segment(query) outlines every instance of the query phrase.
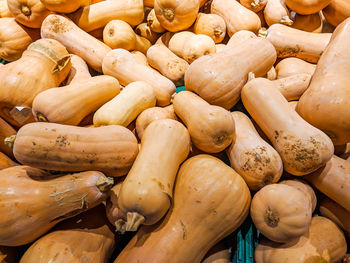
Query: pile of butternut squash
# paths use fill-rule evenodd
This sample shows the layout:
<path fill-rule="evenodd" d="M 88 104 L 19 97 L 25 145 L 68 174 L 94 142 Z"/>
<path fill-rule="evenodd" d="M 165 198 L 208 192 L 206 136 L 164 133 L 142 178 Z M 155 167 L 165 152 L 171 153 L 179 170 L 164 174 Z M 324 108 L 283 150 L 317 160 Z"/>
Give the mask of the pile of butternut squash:
<path fill-rule="evenodd" d="M 245 252 L 231 249 L 230 238 L 243 223 L 252 222 L 259 233 L 259 244 L 254 248 L 256 263 L 274 263 L 349 262 L 350 214 L 350 2 L 345 0 L 59 0 L 0 0 L 0 58 L 6 61 L 0 68 L 0 263 L 110 263 L 228 263 L 234 256 Z"/>

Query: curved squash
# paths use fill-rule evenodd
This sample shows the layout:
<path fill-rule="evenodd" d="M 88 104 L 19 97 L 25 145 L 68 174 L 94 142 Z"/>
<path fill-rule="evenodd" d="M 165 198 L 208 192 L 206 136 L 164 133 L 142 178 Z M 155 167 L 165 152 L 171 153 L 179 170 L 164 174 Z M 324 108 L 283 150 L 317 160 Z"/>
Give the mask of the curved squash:
<path fill-rule="evenodd" d="M 240 93 L 242 88 L 247 81 L 249 72 L 253 72 L 257 76 L 264 76 L 271 68 L 276 60 L 276 53 L 275 49 L 270 42 L 265 39 L 256 38 L 250 38 L 237 44 L 235 47 L 229 48 L 219 53 L 201 57 L 191 64 L 185 74 L 185 85 L 187 90 L 195 92 L 210 104 L 217 105 L 230 110 L 238 101 L 240 97 Z"/>
<path fill-rule="evenodd" d="M 116 224 L 117 220 L 122 219 L 126 220 L 127 219 L 125 214 L 121 212 L 121 211 L 118 206 L 118 200 L 120 193 L 121 186 L 124 179 L 121 179 L 123 180 L 119 182 L 110 190 L 109 197 L 106 202 L 106 207 L 105 212 L 109 222 L 114 226 L 116 226 Z M 124 232 L 122 231 L 124 235 Z"/>
<path fill-rule="evenodd" d="M 133 51 L 131 52 L 132 54 L 138 61 L 139 62 L 147 66 L 149 66 L 148 61 L 146 55 L 139 51 Z"/>
<path fill-rule="evenodd" d="M 20 165 L 10 159 L 9 157 L 4 154 L 5 153 L 0 152 L 0 170 L 15 166 Z M 1 256 L 0 258 L 1 260 Z"/>
<path fill-rule="evenodd" d="M 113 229 L 109 224 L 105 214 L 105 210 L 103 205 L 99 205 L 99 206 L 68 220 L 56 227 L 53 231 L 37 240 L 34 244 L 32 244 L 21 258 L 20 263 L 40 263 L 57 261 L 55 262 L 62 262 L 79 263 L 83 261 L 88 262 L 94 262 L 107 263 L 113 253 L 116 243 Z"/>
<path fill-rule="evenodd" d="M 143 0 L 143 2 L 144 6 L 151 7 L 155 6 L 154 5 L 154 0 Z"/>
<path fill-rule="evenodd" d="M 12 158 L 13 158 L 13 153 L 11 147 L 8 146 L 6 142 L 5 144 L 5 138 L 9 137 L 16 134 L 17 133 L 15 129 L 3 119 L 0 116 L 0 151 L 4 153 L 8 156 Z"/>
<path fill-rule="evenodd" d="M 322 12 L 327 21 L 334 26 L 338 26 L 341 23 L 347 18 L 350 17 L 350 2 L 346 0 L 332 0 L 327 7 L 322 10 Z"/>
<path fill-rule="evenodd" d="M 268 2 L 268 0 L 240 0 L 239 3 L 248 9 L 249 9 L 257 13 L 262 10 L 264 9 Z"/>
<path fill-rule="evenodd" d="M 13 15 L 10 11 L 8 7 L 7 0 L 0 0 L 0 18 L 11 17 L 13 17 Z"/>
<path fill-rule="evenodd" d="M 71 55 L 71 68 L 69 73 L 67 77 L 65 85 L 68 85 L 79 82 L 83 80 L 91 78 L 91 73 L 90 75 L 89 69 L 86 63 L 83 59 L 76 55 Z"/>
<path fill-rule="evenodd" d="M 8 7 L 10 11 L 18 22 L 28 27 L 33 28 L 40 28 L 43 21 L 51 12 L 46 8 L 40 0 L 7 0 Z"/>
<path fill-rule="evenodd" d="M 215 45 L 216 51 L 216 53 L 223 51 L 226 47 L 226 45 L 224 44 L 217 44 Z"/>
<path fill-rule="evenodd" d="M 65 87 L 53 88 L 40 93 L 34 98 L 32 109 L 33 109 L 33 113 L 37 121 L 50 122 L 76 126 L 88 115 L 98 109 L 107 102 L 120 93 L 120 87 L 118 81 L 112 77 L 103 75 L 78 81 Z"/>
<path fill-rule="evenodd" d="M 175 187 L 173 205 L 166 218 L 159 224 L 151 227 L 143 226 L 116 259 L 114 263 L 133 263 L 138 261 L 146 263 L 157 262 L 188 263 L 199 263 L 212 246 L 238 228 L 246 218 L 249 210 L 250 200 L 250 192 L 243 179 L 231 168 L 218 159 L 208 155 L 198 155 L 187 160 L 182 166 L 178 174 Z M 235 206 L 232 208 L 232 200 L 235 200 Z M 139 245 L 142 239 L 142 246 Z"/>
<path fill-rule="evenodd" d="M 314 73 L 317 65 L 309 63 L 301 59 L 290 57 L 291 58 L 286 58 L 280 61 L 275 67 L 278 79 L 292 76 L 298 74 L 308 74 L 312 76 Z"/>
<path fill-rule="evenodd" d="M 141 224 L 150 225 L 155 224 L 165 215 L 169 208 L 172 200 L 173 192 L 173 187 L 176 175 L 180 165 L 188 156 L 190 149 L 190 137 L 186 128 L 178 121 L 167 119 L 153 121 L 148 127 L 142 137 L 140 152 L 135 161 L 133 166 L 122 185 L 118 199 L 118 206 L 127 217 L 126 221 L 122 219 L 116 222 L 117 230 L 122 232 L 127 231 L 136 231 Z"/>
<path fill-rule="evenodd" d="M 184 122 L 188 129 L 193 144 L 199 149 L 208 153 L 214 153 L 221 152 L 231 144 L 235 134 L 235 124 L 233 118 L 227 110 L 217 106 L 211 105 L 194 93 L 187 91 L 183 91 L 177 94 L 173 100 L 173 104 L 176 115 Z"/>
<path fill-rule="evenodd" d="M 56 124 L 52 123 L 32 123 L 22 127 L 18 132 L 15 140 L 13 149 L 14 155 L 20 163 L 43 169 L 61 171 L 74 171 L 95 170 L 104 172 L 113 176 L 125 175 L 128 171 L 133 163 L 138 153 L 138 149 L 136 137 L 126 128 L 119 126 L 110 126 L 94 128 L 87 128 Z M 45 158 L 45 162 L 41 161 Z"/>
<path fill-rule="evenodd" d="M 240 30 L 242 31 L 239 31 L 232 36 L 227 43 L 227 47 L 233 48 L 233 47 L 237 46 L 241 43 L 247 40 L 252 38 L 256 38 L 256 34 L 250 31 L 244 30 Z"/>
<path fill-rule="evenodd" d="M 241 5 L 238 1 L 234 0 L 213 0 L 211 7 L 211 13 L 216 14 L 220 16 L 225 20 L 227 28 L 227 32 L 230 37 L 235 33 L 241 30 L 246 30 L 251 31 L 257 33 L 261 26 L 261 22 L 259 16 L 254 12 L 248 9 Z"/>
<path fill-rule="evenodd" d="M 147 39 L 153 44 L 156 42 L 159 37 L 159 34 L 151 30 L 147 23 L 140 23 L 135 29 L 135 33 Z"/>
<path fill-rule="evenodd" d="M 226 24 L 223 18 L 218 15 L 214 14 L 209 14 L 199 13 L 193 28 L 195 34 L 202 34 L 206 35 L 210 37 L 214 40 L 215 43 L 221 43 L 224 38 L 226 34 Z"/>
<path fill-rule="evenodd" d="M 308 74 L 302 73 L 304 74 L 298 74 L 294 75 L 284 78 L 280 78 L 276 80 L 273 80 L 273 82 L 284 97 L 289 101 L 298 100 L 308 88 L 312 76 Z"/>
<path fill-rule="evenodd" d="M 262 78 L 258 78 L 250 81 L 243 87 L 241 95 L 244 106 L 259 126 L 270 140 L 282 159 L 286 171 L 297 176 L 305 175 L 310 173 L 325 165 L 331 158 L 334 152 L 334 147 L 329 137 L 321 131 L 311 125 L 304 120 L 289 106 L 287 101 L 279 91 L 275 87 L 272 81 Z"/>
<path fill-rule="evenodd" d="M 350 50 L 347 48 L 350 44 L 350 17 L 338 26 L 332 35 L 331 41 L 322 55 L 320 60 L 317 66 L 308 90 L 303 95 L 300 99 L 297 108 L 297 112 L 307 121 L 314 126 L 322 130 L 330 136 L 335 145 L 341 145 L 350 142 L 350 111 L 348 110 L 350 106 L 350 92 L 349 94 L 350 84 L 347 75 L 350 69 Z"/>
<path fill-rule="evenodd" d="M 92 36 L 85 32 L 76 25 L 70 20 L 63 16 L 53 14 L 48 16 L 44 21 L 41 28 L 41 33 L 42 37 L 55 39 L 60 42 L 66 47 L 69 52 L 79 56 L 87 62 L 91 67 L 100 72 L 102 72 L 102 63 L 103 59 L 106 55 L 111 49 L 106 45 Z"/>
<path fill-rule="evenodd" d="M 242 112 L 235 111 L 231 113 L 235 124 L 235 138 L 230 146 L 226 151 L 233 169 L 241 175 L 247 184 L 250 190 L 256 191 L 269 184 L 276 183 L 281 177 L 283 170 L 283 164 L 281 158 L 274 148 L 269 145 L 266 141 L 261 138 L 250 119 Z"/>
<path fill-rule="evenodd" d="M 296 12 L 297 13 L 303 15 L 308 15 L 316 13 L 320 11 L 328 5 L 333 0 L 284 0 L 289 8 Z"/>
<path fill-rule="evenodd" d="M 96 206 L 106 199 L 106 192 L 110 189 L 113 184 L 113 179 L 105 177 L 102 173 L 93 171 L 66 175 L 56 178 L 50 180 L 50 174 L 38 169 L 27 166 L 14 166 L 0 171 L 0 184 L 2 195 L 0 208 L 2 216 L 0 220 L 0 244 L 8 246 L 17 246 L 27 244 L 33 241 L 46 232 L 59 222 Z"/>
<path fill-rule="evenodd" d="M 91 4 L 91 0 L 77 0 L 71 1 L 73 0 L 40 0 L 48 10 L 49 10 L 60 13 L 71 13 L 75 11 L 81 7 L 85 6 L 89 6 Z"/>
<path fill-rule="evenodd" d="M 40 39 L 28 46 L 27 50 L 25 51 L 20 59 L 14 62 L 5 65 L 4 67 L 0 68 L 0 100 L 2 104 L 13 106 L 31 107 L 33 100 L 37 94 L 49 88 L 58 87 L 68 74 L 71 66 L 70 57 L 65 47 L 57 41 L 52 39 Z"/>
<path fill-rule="evenodd" d="M 230 259 L 230 255 L 231 255 L 229 246 L 226 244 L 225 240 L 223 240 L 212 247 L 208 252 L 204 258 L 201 262 L 202 263 L 231 263 Z"/>
<path fill-rule="evenodd" d="M 162 27 L 155 13 L 155 11 L 153 8 L 149 14 L 148 13 L 147 20 L 147 24 L 153 32 L 160 33 L 162 33 L 166 31 L 166 29 Z"/>
<path fill-rule="evenodd" d="M 274 24 L 280 23 L 281 24 L 289 25 L 289 26 L 293 24 L 293 20 L 290 19 L 290 14 L 288 9 L 286 5 L 285 4 L 284 0 L 268 0 L 264 10 L 264 16 L 266 23 L 270 26 Z"/>
<path fill-rule="evenodd" d="M 292 26 L 294 28 L 305 31 L 310 32 L 317 33 L 321 33 L 323 29 L 323 24 L 321 11 L 313 14 L 307 15 L 301 15 L 294 12 L 292 12 L 291 15 L 292 19 L 294 22 Z"/>
<path fill-rule="evenodd" d="M 133 82 L 138 81 L 142 81 L 146 82 L 153 87 L 157 100 L 157 105 L 165 106 L 170 104 L 171 95 L 175 93 L 176 88 L 172 81 L 163 76 L 157 71 L 139 62 L 131 53 L 126 50 L 120 49 L 115 49 L 108 53 L 105 57 L 103 61 L 103 74 L 110 75 L 118 79 L 121 85 L 125 86 Z"/>

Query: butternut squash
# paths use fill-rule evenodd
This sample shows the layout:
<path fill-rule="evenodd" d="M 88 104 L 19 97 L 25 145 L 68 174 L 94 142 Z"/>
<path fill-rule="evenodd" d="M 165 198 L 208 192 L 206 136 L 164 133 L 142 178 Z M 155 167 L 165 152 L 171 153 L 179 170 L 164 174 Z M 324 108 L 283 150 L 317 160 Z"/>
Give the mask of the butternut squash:
<path fill-rule="evenodd" d="M 154 107 L 156 104 L 156 98 L 152 86 L 145 82 L 141 81 L 136 81 L 138 82 L 133 82 L 126 86 L 121 92 L 121 93 L 111 100 L 106 103 L 95 112 L 93 122 L 95 127 L 105 125 L 120 125 L 126 127 L 143 111 L 148 108 Z"/>
<path fill-rule="evenodd" d="M 298 74 L 304 74 L 304 73 L 308 74 L 312 76 L 314 73 L 317 65 L 309 63 L 301 59 L 290 57 L 291 58 L 286 58 L 280 61 L 275 67 L 278 79 L 287 77 L 292 76 Z"/>
<path fill-rule="evenodd" d="M 277 73 L 274 66 L 273 65 L 269 71 L 268 71 L 264 77 L 270 80 L 276 80 L 277 78 Z"/>
<path fill-rule="evenodd" d="M 151 47 L 151 43 L 148 39 L 138 36 L 133 30 L 131 26 L 127 23 L 121 20 L 111 20 L 105 27 L 103 33 L 103 37 L 104 43 L 113 49 L 122 48 L 128 50 L 137 50 L 146 53 L 149 47 Z"/>
<path fill-rule="evenodd" d="M 142 139 L 142 137 L 146 128 L 147 128 L 149 124 L 156 120 L 163 119 L 170 119 L 177 120 L 174 110 L 173 105 L 169 105 L 169 106 L 163 108 L 161 107 L 153 107 L 145 110 L 137 117 L 136 122 L 136 131 L 139 139 Z"/>
<path fill-rule="evenodd" d="M 274 24 L 280 23 L 281 24 L 289 25 L 289 26 L 293 24 L 293 20 L 290 19 L 290 14 L 288 9 L 286 5 L 285 4 L 285 0 L 268 0 L 264 10 L 264 16 L 266 23 L 270 26 Z"/>
<path fill-rule="evenodd" d="M 240 30 L 242 31 L 239 31 L 232 36 L 227 43 L 227 47 L 233 48 L 234 47 L 240 44 L 240 43 L 252 38 L 256 38 L 256 34 L 250 31 L 244 30 Z"/>
<path fill-rule="evenodd" d="M 147 20 L 147 24 L 153 32 L 160 33 L 162 33 L 166 31 L 166 29 L 162 27 L 155 13 L 155 11 L 153 8 L 149 14 L 148 13 Z"/>
<path fill-rule="evenodd" d="M 0 244 L 7 246 L 17 246 L 27 244 L 33 241 L 46 232 L 59 222 L 96 206 L 106 199 L 106 192 L 110 189 L 113 184 L 113 179 L 106 177 L 102 173 L 93 171 L 66 175 L 57 178 L 53 178 L 47 173 L 41 170 L 27 166 L 15 166 L 0 171 L 1 191 L 2 195 L 1 202 L 1 212 L 2 216 L 0 220 L 1 229 L 0 234 Z"/>
<path fill-rule="evenodd" d="M 293 21 L 293 23 L 292 27 L 301 30 L 309 32 L 317 33 L 321 33 L 323 28 L 323 25 L 321 12 L 313 13 L 315 14 L 305 15 L 301 15 L 297 13 L 293 12 L 291 12 L 291 17 Z"/>
<path fill-rule="evenodd" d="M 146 6 L 144 4 L 144 17 L 143 22 L 147 22 L 147 20 L 148 14 L 154 9 L 152 7 Z"/>
<path fill-rule="evenodd" d="M 350 196 L 349 186 L 348 182 L 350 177 L 350 162 L 343 159 L 334 155 L 330 161 L 323 167 L 309 175 L 304 178 L 309 181 L 312 185 L 331 199 L 336 202 L 350 212 L 350 203 L 349 194 Z"/>
<path fill-rule="evenodd" d="M 323 14 L 326 19 L 331 25 L 336 26 L 343 22 L 346 18 L 350 17 L 350 2 L 346 0 L 332 0 L 327 7 L 325 7 L 322 11 Z"/>
<path fill-rule="evenodd" d="M 31 28 L 40 28 L 43 21 L 51 12 L 46 8 L 40 0 L 7 0 L 8 7 L 10 11 L 19 23 Z"/>
<path fill-rule="evenodd" d="M 120 191 L 121 187 L 124 180 L 123 178 L 122 181 L 118 182 L 110 191 L 109 196 L 106 202 L 106 215 L 110 223 L 111 223 L 114 227 L 117 221 L 117 220 L 122 219 L 126 220 L 126 215 L 122 213 L 120 209 L 118 207 L 118 200 L 120 193 Z M 121 233 L 124 234 L 124 233 L 125 232 Z"/>
<path fill-rule="evenodd" d="M 262 130 L 267 136 L 281 157 L 283 162 L 284 168 L 287 172 L 297 176 L 305 175 L 310 173 L 325 165 L 331 158 L 334 152 L 334 147 L 329 137 L 321 131 L 311 125 L 304 120 L 289 106 L 287 101 L 279 91 L 275 87 L 272 81 L 262 78 L 258 78 L 250 81 L 243 87 L 241 95 L 244 106 Z"/>
<path fill-rule="evenodd" d="M 175 187 L 173 205 L 166 217 L 160 224 L 153 226 L 143 226 L 114 262 L 123 263 L 133 263 L 138 261 L 146 263 L 154 262 L 199 263 L 211 247 L 239 227 L 247 216 L 250 203 L 250 192 L 243 179 L 231 168 L 218 159 L 209 155 L 198 155 L 187 160 L 182 166 L 178 174 Z M 232 200 L 236 201 L 232 207 Z M 142 239 L 142 247 L 140 242 Z"/>
<path fill-rule="evenodd" d="M 22 54 L 32 42 L 40 38 L 40 34 L 39 30 L 35 29 L 26 28 L 26 27 L 20 24 L 13 18 L 8 17 L 6 18 L 0 18 L 0 58 L 9 61 L 14 61 L 19 59 L 22 55 Z"/>
<path fill-rule="evenodd" d="M 290 76 L 285 78 L 281 78 L 273 81 L 273 82 L 281 93 L 286 99 L 288 101 L 298 100 L 307 89 L 310 83 L 311 77 L 311 75 L 303 73 L 304 74 L 298 74 Z"/>
<path fill-rule="evenodd" d="M 156 42 L 159 37 L 159 34 L 151 30 L 147 23 L 142 23 L 138 25 L 135 30 L 135 33 L 147 39 L 153 44 Z"/>
<path fill-rule="evenodd" d="M 3 119 L 0 116 L 0 151 L 12 158 L 13 157 L 13 153 L 11 148 L 6 145 L 7 143 L 4 142 L 5 138 L 9 137 L 16 134 L 17 133 L 15 129 Z"/>
<path fill-rule="evenodd" d="M 214 40 L 215 43 L 221 43 L 224 38 L 226 34 L 226 24 L 223 18 L 218 15 L 214 14 L 209 14 L 199 13 L 193 28 L 195 34 L 202 34 L 206 35 L 210 37 Z"/>
<path fill-rule="evenodd" d="M 111 49 L 106 45 L 92 36 L 85 32 L 76 25 L 70 20 L 63 16 L 53 14 L 47 17 L 44 21 L 41 28 L 41 33 L 42 37 L 55 39 L 60 42 L 66 47 L 69 52 L 79 56 L 83 59 L 94 69 L 102 73 L 102 63 L 103 59 L 106 55 Z"/>
<path fill-rule="evenodd" d="M 164 76 L 173 81 L 175 85 L 180 86 L 184 84 L 184 75 L 189 65 L 186 60 L 183 59 L 174 54 L 174 53 L 164 45 L 156 44 L 148 49 L 147 54 L 147 59 L 149 63 L 152 67 L 156 69 Z"/>
<path fill-rule="evenodd" d="M 143 0 L 143 2 L 144 6 L 151 7 L 155 6 L 154 5 L 154 0 Z"/>
<path fill-rule="evenodd" d="M 266 5 L 268 1 L 266 0 L 240 0 L 239 3 L 248 9 L 249 9 L 257 13 L 265 8 Z"/>
<path fill-rule="evenodd" d="M 10 167 L 20 165 L 18 164 L 10 159 L 10 158 L 5 155 L 4 153 L 0 152 L 0 170 L 5 169 Z"/>
<path fill-rule="evenodd" d="M 69 0 L 40 0 L 44 5 L 46 8 L 52 11 L 60 13 L 72 13 L 77 10 L 81 7 L 85 6 L 89 6 L 91 4 L 91 0 L 77 0 L 73 1 Z"/>
<path fill-rule="evenodd" d="M 120 219 L 116 223 L 117 231 L 136 231 L 141 224 L 150 225 L 154 224 L 160 220 L 166 213 L 171 205 L 173 194 L 173 187 L 176 175 L 180 165 L 188 156 L 190 149 L 190 136 L 186 128 L 180 122 L 169 119 L 155 120 L 149 125 L 142 136 L 140 152 L 135 161 L 135 162 L 121 187 L 118 199 L 118 206 L 123 213 L 127 215 L 127 220 Z"/>
<path fill-rule="evenodd" d="M 169 47 L 169 42 L 172 37 L 175 33 L 169 32 L 167 32 L 163 34 L 157 39 L 158 40 L 154 43 L 157 44 L 161 44 L 167 46 L 165 47 Z"/>
<path fill-rule="evenodd" d="M 57 41 L 52 39 L 40 39 L 28 46 L 27 50 L 23 52 L 22 57 L 16 61 L 5 65 L 4 67 L 0 68 L 0 100 L 2 104 L 13 106 L 31 107 L 34 97 L 44 90 L 58 86 L 64 80 L 68 74 L 71 66 L 70 57 L 65 47 Z"/>
<path fill-rule="evenodd" d="M 281 177 L 283 170 L 283 164 L 281 158 L 274 148 L 269 145 L 266 141 L 261 138 L 250 119 L 242 112 L 235 111 L 231 113 L 235 124 L 235 138 L 230 146 L 226 151 L 231 163 L 231 167 L 241 175 L 247 184 L 250 190 L 256 191 L 269 184 L 276 183 Z"/>
<path fill-rule="evenodd" d="M 129 170 L 135 159 L 138 153 L 138 149 L 136 137 L 126 128 L 119 126 L 112 126 L 93 128 L 86 128 L 50 123 L 40 123 L 27 124 L 19 130 L 14 143 L 13 152 L 15 157 L 20 163 L 43 169 L 61 171 L 74 171 L 97 170 L 113 176 L 125 175 Z M 45 162 L 41 161 L 45 158 Z"/>
<path fill-rule="evenodd" d="M 2 118 L 12 126 L 16 129 L 18 129 L 23 126 L 29 123 L 35 122 L 35 119 L 32 113 L 32 109 L 27 107 L 14 107 L 9 105 L 1 104 L 0 102 L 0 109 L 1 107 L 0 116 Z"/>
<path fill-rule="evenodd" d="M 134 57 L 141 63 L 147 66 L 149 66 L 147 58 L 142 52 L 138 51 L 133 51 L 131 52 Z"/>
<path fill-rule="evenodd" d="M 226 45 L 224 44 L 217 44 L 215 45 L 216 51 L 216 53 L 223 51 L 226 47 Z"/>
<path fill-rule="evenodd" d="M 230 260 L 231 253 L 230 252 L 230 248 L 225 240 L 221 241 L 212 247 L 208 252 L 201 263 L 228 263 L 232 262 Z"/>
<path fill-rule="evenodd" d="M 104 27 L 109 22 L 112 20 L 122 20 L 126 22 L 132 26 L 135 26 L 143 22 L 144 17 L 143 0 L 114 0 L 112 1 L 104 1 L 80 8 L 77 12 L 73 13 L 70 17 L 77 26 L 83 30 L 87 32 L 93 31 L 93 30 Z"/>
<path fill-rule="evenodd" d="M 211 7 L 211 12 L 220 16 L 224 19 L 227 27 L 227 32 L 230 37 L 235 33 L 241 30 L 247 30 L 252 32 L 257 33 L 261 26 L 261 22 L 257 14 L 241 5 L 238 1 L 234 0 L 213 0 Z"/>
<path fill-rule="evenodd" d="M 328 5 L 333 0 L 285 0 L 286 3 L 288 7 L 297 13 L 303 15 L 308 15 L 316 13 L 320 11 Z"/>
<path fill-rule="evenodd" d="M 108 223 L 105 213 L 103 204 L 66 221 L 57 227 L 51 232 L 42 237 L 32 244 L 21 258 L 20 263 L 54 262 L 52 261 L 78 263 L 83 261 L 88 262 L 96 262 L 107 263 L 109 260 L 114 250 L 116 243 L 113 229 Z"/>
<path fill-rule="evenodd" d="M 235 124 L 232 117 L 228 111 L 220 107 L 213 105 L 211 105 L 195 94 L 189 91 L 183 91 L 174 96 L 173 104 L 176 115 L 185 123 L 191 136 L 192 143 L 199 149 L 208 153 L 214 153 L 221 152 L 231 144 L 235 134 Z"/>
<path fill-rule="evenodd" d="M 275 46 L 278 58 L 296 57 L 312 63 L 317 63 L 321 55 L 324 51 L 330 40 L 332 34 L 328 33 L 313 33 L 307 32 L 289 27 L 281 24 L 273 24 L 267 31 L 267 39 Z"/>
<path fill-rule="evenodd" d="M 245 40 L 233 47 L 218 53 L 202 57 L 191 64 L 185 74 L 185 84 L 187 90 L 195 92 L 210 104 L 221 106 L 226 109 L 230 109 L 239 101 L 241 89 L 247 81 L 249 72 L 253 72 L 257 76 L 264 76 L 272 67 L 276 60 L 276 53 L 275 49 L 270 42 L 265 39 L 255 37 Z"/>
<path fill-rule="evenodd" d="M 48 122 L 77 126 L 87 115 L 95 111 L 107 102 L 120 93 L 120 87 L 118 82 L 115 78 L 108 76 L 96 76 L 96 77 L 84 79 L 64 87 L 52 88 L 38 94 L 33 101 L 33 113 L 37 121 Z"/>
<path fill-rule="evenodd" d="M 350 17 L 338 26 L 332 35 L 331 41 L 322 55 L 320 60 L 317 66 L 308 90 L 303 95 L 300 99 L 297 108 L 298 113 L 307 121 L 312 125 L 324 131 L 332 140 L 335 145 L 341 145 L 350 142 L 350 111 L 348 110 L 350 106 L 350 82 L 346 76 L 350 69 L 350 50 L 347 48 L 350 44 Z"/>
<path fill-rule="evenodd" d="M 7 0 L 0 0 L 0 18 L 9 17 L 13 17 L 13 15 L 10 11 L 8 7 Z"/>
<path fill-rule="evenodd" d="M 157 99 L 157 105 L 161 106 L 165 106 L 170 104 L 171 95 L 175 93 L 176 88 L 172 81 L 163 76 L 155 70 L 139 62 L 131 53 L 126 50 L 120 49 L 115 49 L 107 54 L 103 61 L 103 74 L 110 75 L 118 79 L 121 85 L 125 86 L 133 82 L 138 81 L 142 81 L 146 82 L 153 87 L 155 95 Z"/>
<path fill-rule="evenodd" d="M 91 78 L 91 75 L 89 71 L 88 67 L 86 63 L 83 59 L 76 55 L 71 55 L 71 68 L 66 80 L 66 83 L 64 84 L 68 85 L 79 82 L 83 80 Z"/>
<path fill-rule="evenodd" d="M 176 1 L 168 0 L 154 0 L 154 7 L 155 13 L 162 27 L 171 32 L 176 32 L 187 29 L 193 24 L 196 19 L 199 10 L 200 0 L 180 0 Z"/>

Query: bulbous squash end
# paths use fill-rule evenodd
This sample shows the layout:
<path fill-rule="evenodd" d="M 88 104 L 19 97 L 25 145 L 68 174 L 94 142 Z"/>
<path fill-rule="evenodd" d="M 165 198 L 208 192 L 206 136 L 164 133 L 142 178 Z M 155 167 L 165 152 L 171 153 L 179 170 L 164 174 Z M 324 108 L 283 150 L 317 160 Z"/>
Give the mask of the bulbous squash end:
<path fill-rule="evenodd" d="M 173 21 L 175 17 L 175 13 L 174 9 L 170 8 L 164 8 L 162 14 L 163 12 L 164 17 L 170 22 L 172 22 Z"/>
<path fill-rule="evenodd" d="M 15 141 L 16 139 L 16 135 L 11 135 L 10 137 L 6 137 L 4 140 L 4 144 L 8 146 L 8 147 L 12 149 Z"/>
<path fill-rule="evenodd" d="M 126 227 L 126 231 L 137 231 L 140 225 L 145 221 L 145 217 L 142 215 L 136 212 L 128 212 L 127 215 Z"/>
<path fill-rule="evenodd" d="M 96 185 L 101 192 L 106 192 L 110 190 L 113 186 L 114 182 L 114 179 L 110 177 L 107 177 L 101 176 L 96 183 Z"/>

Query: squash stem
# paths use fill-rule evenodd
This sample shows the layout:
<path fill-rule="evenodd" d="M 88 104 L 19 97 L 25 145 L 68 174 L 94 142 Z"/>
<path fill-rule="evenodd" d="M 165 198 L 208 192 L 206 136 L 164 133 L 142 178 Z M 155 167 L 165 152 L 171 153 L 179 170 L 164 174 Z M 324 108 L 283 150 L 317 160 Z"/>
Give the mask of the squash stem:
<path fill-rule="evenodd" d="M 29 7 L 27 6 L 22 6 L 21 8 L 21 12 L 26 16 L 30 16 L 31 15 L 31 11 Z"/>
<path fill-rule="evenodd" d="M 137 231 L 137 230 L 141 224 L 145 221 L 145 217 L 142 215 L 136 212 L 128 212 L 127 214 L 126 231 Z"/>
<path fill-rule="evenodd" d="M 256 8 L 260 7 L 260 0 L 253 0 L 250 5 L 251 5 L 252 8 Z"/>
<path fill-rule="evenodd" d="M 259 30 L 258 35 L 259 37 L 266 38 L 268 34 L 267 29 L 263 27 Z"/>
<path fill-rule="evenodd" d="M 219 27 L 217 28 L 215 28 L 214 31 L 214 36 L 219 37 L 220 37 L 223 32 L 222 31 Z"/>
<path fill-rule="evenodd" d="M 291 26 L 293 24 L 293 20 L 290 19 L 289 16 L 286 16 L 282 17 L 282 18 L 280 22 L 283 24 Z"/>
<path fill-rule="evenodd" d="M 114 182 L 114 179 L 110 177 L 100 176 L 101 177 L 97 180 L 96 185 L 99 189 L 102 192 L 106 192 L 110 190 L 113 186 Z"/>
<path fill-rule="evenodd" d="M 163 10 L 163 14 L 166 19 L 170 22 L 172 22 L 173 21 L 175 17 L 175 13 L 173 9 L 171 8 L 166 8 L 164 9 Z"/>
<path fill-rule="evenodd" d="M 11 136 L 4 139 L 4 144 L 8 146 L 9 148 L 13 149 L 13 146 L 16 139 L 16 135 L 11 135 Z"/>
<path fill-rule="evenodd" d="M 126 231 L 126 224 L 125 220 L 121 219 L 119 219 L 115 222 L 116 230 L 116 231 L 122 233 L 120 234 L 124 234 Z"/>

